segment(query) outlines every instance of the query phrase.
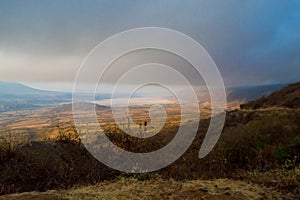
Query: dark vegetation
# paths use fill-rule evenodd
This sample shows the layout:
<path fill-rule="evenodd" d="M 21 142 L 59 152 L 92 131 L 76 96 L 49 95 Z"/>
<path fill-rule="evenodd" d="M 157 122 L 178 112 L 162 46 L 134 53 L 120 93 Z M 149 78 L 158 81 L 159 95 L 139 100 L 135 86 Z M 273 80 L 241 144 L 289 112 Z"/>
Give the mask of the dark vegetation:
<path fill-rule="evenodd" d="M 30 191 L 42 191 L 61 188 L 69 188 L 75 185 L 91 184 L 104 180 L 114 180 L 121 176 L 133 176 L 141 180 L 149 179 L 154 176 L 159 176 L 167 179 L 172 178 L 176 180 L 199 179 L 229 178 L 246 180 L 299 196 L 300 196 L 300 174 L 299 170 L 300 156 L 300 110 L 280 108 L 272 110 L 265 109 L 248 110 L 236 110 L 228 113 L 224 130 L 220 139 L 213 151 L 206 158 L 198 159 L 198 154 L 210 120 L 201 120 L 197 136 L 187 152 L 171 165 L 157 172 L 137 175 L 131 174 L 124 174 L 109 168 L 99 162 L 88 153 L 77 136 L 74 128 L 63 129 L 55 141 L 31 142 L 24 144 L 14 144 L 9 141 L 2 140 L 0 152 L 0 194 Z M 145 152 L 157 149 L 169 142 L 174 136 L 178 127 L 178 123 L 167 123 L 161 133 L 149 140 L 140 140 L 127 136 L 114 126 L 108 127 L 105 131 L 106 135 L 116 144 L 124 149 L 136 152 Z M 300 94 L 292 88 L 299 85 L 295 84 L 267 97 L 279 98 L 280 94 L 290 95 L 291 94 Z M 274 106 L 287 106 L 276 99 Z M 262 106 L 268 105 L 273 106 L 270 100 Z M 290 99 L 282 97 L 282 100 Z"/>
<path fill-rule="evenodd" d="M 2 149 L 0 157 L 1 161 L 0 167 L 1 171 L 0 176 L 0 194 L 30 191 L 43 191 L 56 188 L 67 188 L 75 184 L 81 184 L 94 183 L 101 180 L 110 179 L 118 174 L 118 172 L 114 171 L 103 165 L 91 156 L 80 143 L 70 140 L 61 140 L 54 142 L 33 142 L 29 144 L 13 148 Z"/>

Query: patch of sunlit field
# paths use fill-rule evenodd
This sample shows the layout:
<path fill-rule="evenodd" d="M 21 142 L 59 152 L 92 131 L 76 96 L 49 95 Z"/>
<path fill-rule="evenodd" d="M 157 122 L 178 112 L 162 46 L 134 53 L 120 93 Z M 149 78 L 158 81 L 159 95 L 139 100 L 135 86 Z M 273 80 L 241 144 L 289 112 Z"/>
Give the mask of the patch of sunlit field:
<path fill-rule="evenodd" d="M 34 140 L 56 139 L 61 134 L 72 132 L 72 134 L 76 134 L 76 129 L 74 123 L 72 110 L 70 105 L 62 105 L 55 108 L 47 108 L 3 113 L 0 122 L 0 137 L 9 140 L 17 141 Z M 124 121 L 118 124 L 116 123 L 110 107 L 103 107 L 96 109 L 96 113 L 99 123 L 93 123 L 86 124 L 86 130 L 83 128 L 83 133 L 88 132 L 89 129 L 103 130 L 107 132 L 107 130 L 123 130 L 123 132 L 132 131 L 148 132 L 153 134 L 154 130 L 157 130 L 155 125 L 151 124 L 151 119 L 149 115 L 150 104 L 146 105 L 130 106 L 129 110 L 130 116 L 134 122 L 129 124 L 127 120 L 128 115 L 124 117 Z M 194 118 L 188 116 L 198 113 L 191 105 L 182 115 L 180 106 L 177 104 L 164 104 L 163 106 L 166 112 L 167 116 L 165 120 L 165 124 L 160 131 L 164 132 L 168 129 L 172 130 L 181 125 L 193 122 Z M 201 104 L 199 109 L 199 118 L 206 119 L 210 117 L 211 111 L 209 105 Z M 82 113 L 82 116 L 87 118 L 94 113 Z M 121 116 L 125 114 L 117 110 L 116 115 Z M 155 116 L 159 118 L 161 116 Z"/>

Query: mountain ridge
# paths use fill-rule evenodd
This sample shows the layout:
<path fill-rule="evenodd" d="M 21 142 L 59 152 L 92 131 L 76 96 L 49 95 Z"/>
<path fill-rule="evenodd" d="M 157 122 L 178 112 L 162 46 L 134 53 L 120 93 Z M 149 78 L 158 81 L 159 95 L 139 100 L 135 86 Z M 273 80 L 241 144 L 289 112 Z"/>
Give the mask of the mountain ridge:
<path fill-rule="evenodd" d="M 58 93 L 60 92 L 53 91 L 49 91 L 33 88 L 26 85 L 22 83 L 16 82 L 8 82 L 0 81 L 0 93 L 1 95 L 5 94 L 9 94 L 14 95 L 17 93 L 22 94 L 33 94 L 49 92 L 54 93 Z"/>

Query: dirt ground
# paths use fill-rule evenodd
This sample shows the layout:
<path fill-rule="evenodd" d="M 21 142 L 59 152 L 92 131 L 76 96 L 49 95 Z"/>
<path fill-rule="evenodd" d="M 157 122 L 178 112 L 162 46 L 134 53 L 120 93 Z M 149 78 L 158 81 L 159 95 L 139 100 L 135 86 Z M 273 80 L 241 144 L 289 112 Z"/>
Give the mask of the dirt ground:
<path fill-rule="evenodd" d="M 85 200 L 100 199 L 177 199 L 202 199 L 217 200 L 219 199 L 224 200 L 231 199 L 236 200 L 241 199 L 294 199 L 286 195 L 282 194 L 270 188 L 261 187 L 261 186 L 240 181 L 225 179 L 220 179 L 208 181 L 202 180 L 182 181 L 154 179 L 143 181 L 138 181 L 137 179 L 129 178 L 125 179 L 123 178 L 114 182 L 105 182 L 91 186 L 79 187 L 68 190 L 57 191 L 53 190 L 45 192 L 35 192 L 15 194 L 0 196 L 0 200 L 74 200 L 81 199 Z"/>

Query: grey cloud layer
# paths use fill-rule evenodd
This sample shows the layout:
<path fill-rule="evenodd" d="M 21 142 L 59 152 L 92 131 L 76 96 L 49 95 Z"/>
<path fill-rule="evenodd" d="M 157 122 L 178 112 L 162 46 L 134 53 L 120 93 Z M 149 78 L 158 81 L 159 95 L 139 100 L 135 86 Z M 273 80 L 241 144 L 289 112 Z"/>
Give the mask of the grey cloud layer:
<path fill-rule="evenodd" d="M 223 1 L 219 0 L 207 1 L 170 1 L 50 1 L 46 2 L 40 1 L 0 1 L 0 79 L 16 81 L 54 81 L 73 81 L 76 70 L 87 53 L 100 42 L 111 35 L 127 29 L 146 26 L 158 26 L 175 29 L 189 35 L 195 39 L 207 49 L 219 67 L 227 84 L 248 84 L 296 81 L 300 79 L 300 61 L 299 57 L 300 47 L 300 2 L 295 0 L 285 1 L 270 0 L 266 1 L 243 1 L 235 0 Z"/>

